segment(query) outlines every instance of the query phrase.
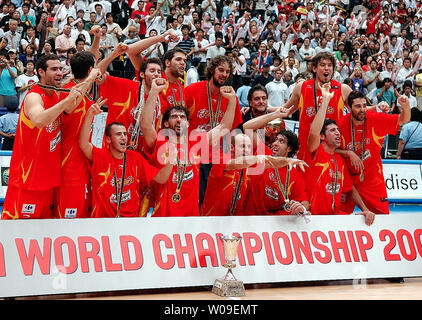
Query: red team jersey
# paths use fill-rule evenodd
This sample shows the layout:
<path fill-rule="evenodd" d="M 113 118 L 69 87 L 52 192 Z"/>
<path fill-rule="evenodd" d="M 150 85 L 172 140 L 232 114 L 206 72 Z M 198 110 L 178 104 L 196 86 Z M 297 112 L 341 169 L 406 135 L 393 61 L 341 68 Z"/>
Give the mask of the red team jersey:
<path fill-rule="evenodd" d="M 60 186 L 61 176 L 61 147 L 62 133 L 61 129 L 62 115 L 58 117 L 50 124 L 42 128 L 37 128 L 28 117 L 24 114 L 24 108 L 21 108 L 16 132 L 15 143 L 10 164 L 9 185 L 15 186 L 27 190 L 45 190 Z M 28 94 L 32 92 L 37 93 L 41 96 L 44 104 L 44 109 L 49 109 L 60 101 L 58 93 L 47 94 L 41 87 L 35 84 Z"/>
<path fill-rule="evenodd" d="M 20 111 L 17 127 L 14 147 L 10 163 L 8 188 L 3 208 L 2 219 L 33 218 L 51 218 L 52 214 L 51 207 L 53 203 L 54 191 L 60 184 L 61 176 L 61 147 L 62 133 L 61 128 L 62 114 L 49 124 L 41 128 L 37 128 L 33 122 L 26 116 L 22 107 Z M 47 93 L 38 85 L 34 85 L 28 93 L 38 93 L 42 98 L 44 110 L 52 107 L 60 101 L 60 96 L 57 92 Z"/>
<path fill-rule="evenodd" d="M 211 127 L 210 114 L 209 109 L 207 87 L 207 81 L 201 81 L 199 82 L 193 83 L 185 88 L 184 93 L 186 101 L 186 107 L 188 110 L 190 115 L 189 126 L 189 130 L 197 130 L 201 132 L 206 132 L 210 131 Z M 238 100 L 237 99 L 235 114 L 232 129 L 238 127 L 242 122 L 242 117 Z M 220 123 L 227 109 L 228 101 L 226 98 L 222 97 L 220 108 L 218 115 L 217 125 Z M 219 98 L 219 93 L 215 94 L 211 94 L 211 102 L 213 114 L 215 115 Z"/>
<path fill-rule="evenodd" d="M 93 191 L 93 217 L 115 217 L 117 210 L 117 201 L 122 182 L 123 163 L 123 159 L 115 159 L 107 149 L 100 149 L 93 147 L 92 163 L 91 168 Z M 123 217 L 135 217 L 142 216 L 140 202 L 143 189 L 150 184 L 152 180 L 158 172 L 157 168 L 151 166 L 139 153 L 127 149 L 126 153 L 127 157 L 126 162 L 124 184 L 120 209 L 120 215 Z M 117 179 L 117 195 L 114 179 L 115 175 Z"/>
<path fill-rule="evenodd" d="M 302 85 L 300 98 L 298 106 L 299 110 L 299 116 L 300 122 L 298 135 L 300 146 L 298 154 L 298 159 L 304 159 L 307 152 L 307 141 L 311 124 L 315 117 L 317 110 L 315 106 L 314 90 L 315 82 L 314 78 L 303 82 Z M 331 92 L 334 92 L 334 96 L 330 101 L 327 110 L 326 117 L 337 122 L 343 116 L 344 104 L 341 89 L 341 83 L 331 79 Z M 321 103 L 321 91 L 315 88 L 316 98 L 318 109 Z"/>
<path fill-rule="evenodd" d="M 88 217 L 91 204 L 90 179 L 91 180 L 88 160 L 79 148 L 79 141 L 80 130 L 84 120 L 87 111 L 94 102 L 92 98 L 88 98 L 86 94 L 80 103 L 72 112 L 68 114 L 64 112 L 62 116 L 63 121 L 62 132 L 62 158 L 61 165 L 62 171 L 61 184 L 57 196 L 57 206 L 55 214 L 60 218 L 79 218 Z M 76 81 L 72 81 L 63 87 L 69 89 L 76 85 Z"/>
<path fill-rule="evenodd" d="M 160 94 L 162 97 L 166 102 L 168 108 L 174 107 L 177 103 L 181 103 L 185 104 L 185 98 L 184 87 L 180 80 L 177 80 L 177 83 L 169 82 L 164 72 L 162 72 L 162 78 L 166 79 L 168 81 L 168 85 Z"/>
<path fill-rule="evenodd" d="M 188 148 L 187 152 L 188 160 L 180 191 L 180 201 L 173 202 L 172 197 L 176 192 L 178 179 L 177 178 L 177 166 L 174 164 L 172 172 L 167 182 L 162 185 L 155 183 L 153 185 L 153 196 L 155 200 L 155 204 L 152 215 L 156 217 L 171 216 L 199 216 L 199 166 L 201 154 L 200 148 L 195 148 L 197 140 L 190 140 L 188 143 Z M 157 142 L 153 151 L 148 157 L 150 162 L 155 166 L 162 167 L 164 153 L 167 148 L 168 139 L 158 134 Z M 176 145 L 180 162 L 185 162 L 184 153 L 185 148 L 183 144 Z M 205 136 L 200 138 L 206 139 L 206 134 L 204 133 L 199 136 Z"/>
<path fill-rule="evenodd" d="M 226 216 L 230 215 L 232 203 L 233 200 L 234 208 L 233 215 L 243 207 L 243 203 L 245 199 L 247 186 L 249 179 L 247 175 L 247 169 L 240 170 L 225 170 L 227 164 L 214 164 L 208 177 L 208 182 L 204 200 L 199 211 L 201 216 Z M 237 200 L 233 199 L 237 189 Z M 239 182 L 242 175 L 241 185 Z"/>
<path fill-rule="evenodd" d="M 133 129 L 134 121 L 133 112 L 138 104 L 139 89 L 140 83 L 136 81 L 107 75 L 104 83 L 99 88 L 99 96 L 107 99 L 106 104 L 108 107 L 108 112 L 106 125 L 113 122 L 121 122 L 126 127 L 128 134 L 128 140 L 129 142 Z"/>
<path fill-rule="evenodd" d="M 355 170 L 352 166 L 348 157 L 346 162 L 355 186 L 368 209 L 377 214 L 381 213 L 388 214 L 389 210 L 387 194 L 382 167 L 382 162 L 380 154 L 384 139 L 387 134 L 396 135 L 399 128 L 398 119 L 399 115 L 393 115 L 368 111 L 366 115 L 365 125 L 355 126 L 355 144 L 353 149 L 352 137 L 351 114 L 348 114 L 339 121 L 339 129 L 342 135 L 342 149 L 349 150 L 355 150 L 357 155 L 361 155 L 364 143 L 363 159 L 364 169 L 363 173 L 364 177 L 364 182 L 360 182 L 360 172 Z M 349 213 L 353 212 L 355 205 L 351 199 L 347 199 L 342 209 Z M 364 142 L 362 144 L 363 138 L 364 133 Z M 362 131 L 365 126 L 365 132 Z"/>
<path fill-rule="evenodd" d="M 308 191 L 308 195 L 310 202 L 310 212 L 317 215 L 336 214 L 345 214 L 341 210 L 341 199 L 342 193 L 346 193 L 352 191 L 353 183 L 344 160 L 341 156 L 336 153 L 332 155 L 327 153 L 323 148 L 321 144 L 314 154 L 313 157 L 308 153 L 305 162 L 310 166 L 307 169 L 306 181 L 309 186 Z M 334 193 L 334 197 L 335 209 L 332 208 L 333 198 Z M 337 165 L 337 180 L 336 177 L 336 163 Z M 336 162 L 333 160 L 335 156 Z"/>
<path fill-rule="evenodd" d="M 70 114 L 63 113 L 63 120 L 62 135 L 63 139 L 62 146 L 62 159 L 61 163 L 62 169 L 62 176 L 61 185 L 82 185 L 90 182 L 89 164 L 87 159 L 80 149 L 79 146 L 79 140 L 80 130 L 84 120 L 87 111 L 94 102 L 85 95 L 78 107 L 73 110 Z M 65 88 L 71 88 L 77 84 L 73 81 L 72 81 L 63 87 Z"/>
<path fill-rule="evenodd" d="M 285 202 L 284 197 L 280 189 L 275 171 L 278 170 L 281 182 L 284 189 L 286 179 L 287 167 L 283 167 L 281 168 L 272 168 L 266 169 L 262 175 L 255 175 L 249 176 L 250 182 L 248 185 L 247 196 L 240 213 L 246 215 L 288 215 L 290 213 L 282 209 Z M 301 174 L 294 168 L 290 172 L 290 176 L 288 190 L 288 196 L 289 200 L 295 200 L 299 202 L 306 201 L 308 200 L 305 184 Z"/>

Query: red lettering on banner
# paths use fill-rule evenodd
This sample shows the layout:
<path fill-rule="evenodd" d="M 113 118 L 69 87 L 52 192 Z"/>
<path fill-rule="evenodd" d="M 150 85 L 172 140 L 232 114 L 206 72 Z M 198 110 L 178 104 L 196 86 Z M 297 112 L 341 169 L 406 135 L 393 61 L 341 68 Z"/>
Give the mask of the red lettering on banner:
<path fill-rule="evenodd" d="M 303 242 L 299 237 L 294 231 L 290 233 L 292 245 L 294 250 L 297 263 L 302 264 L 303 264 L 302 256 L 302 252 L 309 263 L 314 263 L 314 262 L 311 249 L 307 232 L 302 232 L 301 235 L 302 233 Z"/>
<path fill-rule="evenodd" d="M 363 262 L 367 262 L 368 260 L 366 253 L 367 250 L 372 249 L 373 245 L 373 240 L 371 234 L 365 231 L 361 230 L 357 230 L 356 232 L 355 230 L 356 239 L 358 246 L 360 254 L 361 259 Z M 365 237 L 366 241 L 364 242 L 363 240 Z"/>
<path fill-rule="evenodd" d="M 263 241 L 267 258 L 268 264 L 273 265 L 275 264 L 274 257 L 272 250 L 271 244 L 268 232 L 264 232 L 262 233 L 263 239 Z"/>
<path fill-rule="evenodd" d="M 289 238 L 284 232 L 278 231 L 273 233 L 272 238 L 273 245 L 276 258 L 280 263 L 284 265 L 288 265 L 292 263 L 293 259 L 293 256 Z M 284 244 L 284 248 L 286 252 L 286 256 L 284 258 L 281 252 L 280 241 L 279 243 L 280 238 L 282 239 Z"/>
<path fill-rule="evenodd" d="M 395 248 L 396 244 L 396 240 L 394 234 L 390 230 L 384 229 L 380 231 L 379 236 L 381 241 L 386 241 L 387 236 L 390 240 L 390 241 L 386 246 L 384 249 L 384 254 L 386 261 L 400 261 L 401 259 L 399 254 L 391 254 L 391 250 Z"/>
<path fill-rule="evenodd" d="M 103 257 L 104 261 L 105 269 L 107 272 L 112 271 L 122 271 L 122 265 L 119 263 L 113 263 L 110 245 L 109 238 L 108 236 L 101 236 L 101 241 L 103 249 Z"/>
<path fill-rule="evenodd" d="M 6 276 L 5 267 L 4 250 L 3 246 L 0 242 L 0 277 L 4 277 Z"/>
<path fill-rule="evenodd" d="M 340 253 L 339 255 L 339 250 L 343 250 L 344 255 L 346 263 L 347 262 L 351 262 L 350 254 L 349 252 L 347 240 L 345 236 L 345 232 L 344 231 L 340 231 L 338 232 L 340 239 L 338 242 L 333 231 L 329 231 L 328 233 L 334 258 L 336 262 L 341 262 Z"/>
<path fill-rule="evenodd" d="M 197 266 L 195 251 L 191 234 L 185 234 L 186 245 L 184 247 L 181 243 L 181 239 L 179 234 L 174 234 L 173 239 L 175 250 L 177 262 L 179 268 L 185 268 L 184 258 L 184 254 L 188 254 L 190 265 L 192 268 L 196 268 Z"/>
<path fill-rule="evenodd" d="M 130 271 L 137 270 L 141 268 L 143 264 L 143 256 L 141 244 L 137 238 L 133 236 L 127 235 L 123 235 L 119 237 L 120 241 L 120 245 L 122 253 L 123 267 L 125 271 Z M 135 261 L 132 263 L 129 251 L 129 243 L 133 244 L 133 248 L 135 253 Z"/>
<path fill-rule="evenodd" d="M 95 272 L 102 272 L 102 264 L 100 256 L 98 255 L 100 250 L 100 245 L 98 241 L 94 237 L 86 236 L 78 237 L 78 243 L 80 259 L 81 267 L 81 271 L 85 273 L 89 273 L 89 266 L 88 259 L 92 259 L 94 264 L 94 268 Z M 92 245 L 90 250 L 87 248 L 87 244 Z"/>
<path fill-rule="evenodd" d="M 248 260 L 248 264 L 253 266 L 255 263 L 253 254 L 261 251 L 262 247 L 262 243 L 260 237 L 255 233 L 249 232 L 245 232 L 247 233 L 243 233 L 243 238 L 245 247 L 246 255 Z M 253 246 L 251 242 L 252 238 L 254 242 Z"/>
<path fill-rule="evenodd" d="M 358 253 L 354 236 L 354 233 L 351 231 L 347 231 L 346 234 L 347 234 L 348 242 L 350 246 L 351 251 L 353 259 L 354 262 L 358 262 L 360 261 Z"/>
<path fill-rule="evenodd" d="M 195 240 L 199 261 L 200 266 L 203 267 L 207 267 L 206 258 L 204 257 L 209 256 L 211 260 L 211 264 L 214 268 L 218 266 L 218 262 L 216 253 L 216 249 L 214 244 L 214 240 L 209 234 L 205 233 L 200 233 L 196 236 Z M 207 248 L 203 247 L 204 240 L 207 244 Z"/>
<path fill-rule="evenodd" d="M 399 229 L 397 232 L 397 239 L 399 246 L 401 254 L 406 260 L 411 261 L 415 260 L 417 255 L 415 246 L 413 240 L 412 236 L 409 231 L 408 231 L 404 229 Z M 404 237 L 406 240 L 407 246 L 409 247 L 410 253 L 407 252 Z"/>
<path fill-rule="evenodd" d="M 414 232 L 414 236 L 416 247 L 420 257 L 422 257 L 422 245 L 421 241 L 422 229 L 416 229 Z"/>
<path fill-rule="evenodd" d="M 34 239 L 30 239 L 28 253 L 26 251 L 24 242 L 22 238 L 16 238 L 15 242 L 18 252 L 22 268 L 25 275 L 28 276 L 33 274 L 33 270 L 35 259 L 37 262 L 39 267 L 42 274 L 50 274 L 51 248 L 51 242 L 52 242 L 50 238 L 44 238 L 43 243 L 43 251 L 42 255 L 38 243 L 38 241 Z"/>
<path fill-rule="evenodd" d="M 155 261 L 156 263 L 161 269 L 168 270 L 174 267 L 175 263 L 175 259 L 173 255 L 167 255 L 167 261 L 165 262 L 163 261 L 161 249 L 160 244 L 162 242 L 164 242 L 165 247 L 169 249 L 173 248 L 172 242 L 170 238 L 166 235 L 162 234 L 158 234 L 154 236 L 152 241 Z"/>
<path fill-rule="evenodd" d="M 74 241 L 70 238 L 65 236 L 61 236 L 54 240 L 53 247 L 55 259 L 56 266 L 60 266 L 59 271 L 66 274 L 72 274 L 77 270 L 78 266 L 76 247 Z M 63 251 L 63 245 L 67 245 L 67 254 L 69 262 L 69 266 L 64 266 Z"/>
<path fill-rule="evenodd" d="M 328 239 L 325 233 L 324 233 L 320 231 L 313 231 L 311 234 L 311 241 L 314 247 L 319 250 L 325 253 L 325 256 L 322 256 L 320 252 L 316 251 L 314 253 L 315 258 L 321 263 L 325 264 L 330 263 L 332 256 L 330 249 L 326 246 L 318 242 L 319 237 L 323 243 L 328 243 Z"/>

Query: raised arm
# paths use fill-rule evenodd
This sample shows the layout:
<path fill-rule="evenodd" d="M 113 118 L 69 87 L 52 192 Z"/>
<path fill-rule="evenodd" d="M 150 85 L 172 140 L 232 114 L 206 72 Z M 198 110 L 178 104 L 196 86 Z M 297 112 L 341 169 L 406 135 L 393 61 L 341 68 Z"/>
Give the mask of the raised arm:
<path fill-rule="evenodd" d="M 43 101 L 40 95 L 36 93 L 30 93 L 26 95 L 23 105 L 25 115 L 26 115 L 37 128 L 42 128 L 53 122 L 60 114 L 66 110 L 73 110 L 79 104 L 82 99 L 84 93 L 81 88 L 83 84 L 81 83 L 72 88 L 68 96 L 50 108 L 46 109 L 45 110 Z"/>
<path fill-rule="evenodd" d="M 159 97 L 159 93 L 164 90 L 167 85 L 167 81 L 162 78 L 155 78 L 152 82 L 150 91 L 140 116 L 140 127 L 144 137 L 147 146 L 151 151 L 154 147 L 157 139 L 157 133 L 154 124 L 154 111 L 157 99 Z"/>
<path fill-rule="evenodd" d="M 158 42 L 168 42 L 173 39 L 174 40 L 179 37 L 172 30 L 168 30 L 164 33 L 153 37 L 149 37 L 129 45 L 128 47 L 127 54 L 133 65 L 135 70 L 139 70 L 142 64 L 143 60 L 141 53 L 146 49 L 152 46 Z"/>
<path fill-rule="evenodd" d="M 320 133 L 325 119 L 329 101 L 330 101 L 334 94 L 333 92 L 330 92 L 330 84 L 328 83 L 323 85 L 321 89 L 322 93 L 322 101 L 320 107 L 317 112 L 311 124 L 309 133 L 308 138 L 308 150 L 311 154 L 316 151 L 320 144 Z"/>
<path fill-rule="evenodd" d="M 79 139 L 79 146 L 82 152 L 91 163 L 92 161 L 92 154 L 93 146 L 89 140 L 91 131 L 91 127 L 94 116 L 101 113 L 101 107 L 107 99 L 102 100 L 101 98 L 88 109 L 83 123 L 81 129 Z"/>
<path fill-rule="evenodd" d="M 400 113 L 398 120 L 398 124 L 401 125 L 402 125 L 409 122 L 410 120 L 410 114 L 411 114 L 410 110 L 410 106 L 409 99 L 404 95 L 403 95 L 398 98 L 398 102 L 400 105 L 400 109 L 399 107 Z"/>

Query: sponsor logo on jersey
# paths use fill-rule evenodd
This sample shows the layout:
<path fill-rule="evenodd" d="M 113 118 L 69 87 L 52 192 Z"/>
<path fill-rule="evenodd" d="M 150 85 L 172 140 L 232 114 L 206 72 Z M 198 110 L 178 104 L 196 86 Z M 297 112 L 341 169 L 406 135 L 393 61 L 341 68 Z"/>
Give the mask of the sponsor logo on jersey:
<path fill-rule="evenodd" d="M 25 214 L 33 214 L 35 211 L 36 205 L 34 204 L 23 204 L 22 209 L 22 213 Z"/>
<path fill-rule="evenodd" d="M 76 218 L 77 210 L 77 208 L 66 208 L 65 211 L 65 216 L 63 217 L 68 218 Z"/>

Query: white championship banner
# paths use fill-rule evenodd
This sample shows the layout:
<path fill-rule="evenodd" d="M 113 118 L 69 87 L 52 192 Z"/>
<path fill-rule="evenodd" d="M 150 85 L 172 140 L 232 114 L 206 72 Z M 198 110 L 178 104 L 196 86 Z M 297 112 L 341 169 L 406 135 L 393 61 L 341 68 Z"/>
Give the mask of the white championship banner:
<path fill-rule="evenodd" d="M 235 234 L 242 237 L 238 250 L 237 266 L 233 271 L 234 275 L 246 284 L 280 282 L 345 279 L 353 279 L 357 285 L 367 278 L 414 277 L 422 276 L 422 213 L 405 213 L 398 215 L 377 215 L 373 226 L 366 226 L 362 215 L 341 216 L 310 216 L 308 223 L 303 217 L 291 216 L 152 218 L 30 220 L 0 221 L 0 297 L 8 297 L 102 291 L 211 285 L 225 274 L 223 245 L 218 236 Z"/>

